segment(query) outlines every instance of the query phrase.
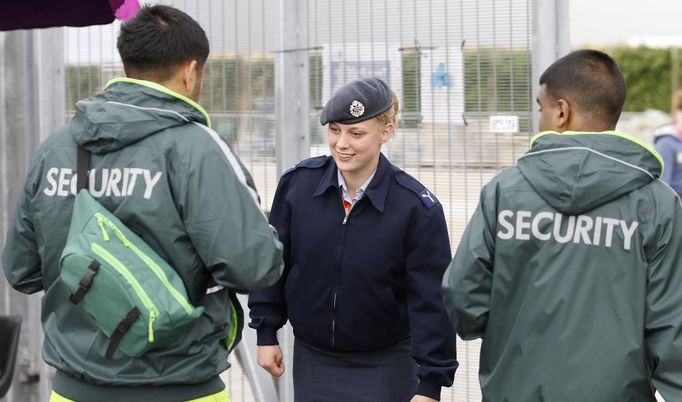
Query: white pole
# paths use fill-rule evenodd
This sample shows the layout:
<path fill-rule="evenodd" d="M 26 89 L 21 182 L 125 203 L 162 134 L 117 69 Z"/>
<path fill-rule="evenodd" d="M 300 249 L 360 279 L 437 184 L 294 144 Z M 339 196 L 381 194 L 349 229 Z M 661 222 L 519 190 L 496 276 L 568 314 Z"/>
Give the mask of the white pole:
<path fill-rule="evenodd" d="M 17 196 L 22 189 L 32 155 L 41 140 L 64 124 L 65 108 L 63 42 L 63 28 L 20 30 L 0 33 L 0 106 L 0 186 L 0 244 L 4 245 L 6 232 L 15 208 Z M 23 319 L 13 383 L 3 401 L 14 402 L 40 402 L 48 400 L 51 388 L 52 370 L 42 361 L 41 354 L 43 335 L 40 321 L 41 293 L 29 296 L 14 291 L 2 276 L 0 283 L 0 300 L 3 306 L 0 313 L 22 315 Z"/>
<path fill-rule="evenodd" d="M 546 68 L 559 58 L 567 54 L 570 50 L 569 4 L 570 0 L 533 0 L 532 12 L 533 16 L 532 29 L 532 80 L 533 98 L 537 95 L 539 84 L 539 78 Z M 537 131 L 538 113 L 534 112 L 533 129 Z"/>

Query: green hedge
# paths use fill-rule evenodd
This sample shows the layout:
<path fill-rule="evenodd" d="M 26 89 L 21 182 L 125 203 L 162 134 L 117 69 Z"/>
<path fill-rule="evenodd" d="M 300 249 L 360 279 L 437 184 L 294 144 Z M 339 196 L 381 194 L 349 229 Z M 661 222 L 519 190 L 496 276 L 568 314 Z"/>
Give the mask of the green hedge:
<path fill-rule="evenodd" d="M 82 66 L 70 65 L 65 66 L 65 86 L 66 104 L 68 112 L 75 112 L 75 105 L 77 101 L 88 97 L 102 90 L 100 66 L 94 65 L 86 65 Z"/>
<path fill-rule="evenodd" d="M 626 80 L 628 91 L 624 110 L 636 112 L 648 109 L 658 109 L 666 112 L 670 110 L 670 104 L 674 85 L 679 86 L 682 76 L 678 61 L 677 66 L 675 85 L 672 78 L 673 62 L 675 58 L 675 52 L 679 52 L 679 49 L 657 49 L 645 47 L 632 48 L 625 46 L 616 47 L 599 49 L 611 55 L 620 66 Z"/>
<path fill-rule="evenodd" d="M 511 112 L 520 112 L 532 110 L 535 96 L 531 94 L 532 90 L 531 77 L 531 55 L 529 50 L 505 50 L 485 48 L 464 49 L 464 66 L 465 112 L 494 112 L 498 111 Z"/>
<path fill-rule="evenodd" d="M 469 113 L 519 112 L 533 110 L 535 96 L 532 92 L 531 54 L 529 49 L 507 50 L 484 48 L 464 49 L 464 65 L 465 111 Z M 682 51 L 678 49 L 656 49 L 644 47 L 631 48 L 626 46 L 599 49 L 611 55 L 620 65 L 629 88 L 624 111 L 635 112 L 653 108 L 668 112 L 673 90 L 682 84 Z M 209 112 L 250 110 L 274 94 L 274 59 L 267 57 L 250 59 L 234 55 L 209 60 L 206 66 L 202 102 Z M 418 51 L 407 50 L 402 54 L 403 84 L 403 124 L 410 126 L 418 125 L 421 108 L 420 100 L 420 56 Z M 71 111 L 75 102 L 100 90 L 102 85 L 100 67 L 95 65 L 66 66 L 66 87 L 67 105 Z M 310 52 L 310 108 L 321 109 L 322 59 L 320 52 Z"/>
<path fill-rule="evenodd" d="M 415 49 L 406 49 L 402 54 L 402 83 L 403 87 L 402 96 L 402 104 L 400 104 L 400 119 L 399 124 L 404 127 L 411 128 L 417 127 L 420 123 L 421 109 L 421 58 L 419 50 Z"/>
<path fill-rule="evenodd" d="M 238 56 L 231 56 L 223 58 L 208 59 L 204 72 L 204 78 L 201 99 L 201 103 L 208 112 L 236 112 L 254 109 L 261 111 L 263 99 L 274 95 L 274 63 L 272 58 L 255 58 L 249 59 Z"/>
<path fill-rule="evenodd" d="M 479 48 L 464 50 L 465 90 L 465 111 L 470 112 L 520 111 L 533 108 L 535 95 L 531 93 L 531 56 L 529 50 L 498 50 Z M 628 91 L 624 111 L 629 112 L 638 112 L 653 108 L 669 112 L 671 96 L 674 90 L 681 88 L 682 78 L 682 49 L 657 49 L 645 47 L 630 48 L 625 45 L 598 49 L 611 55 L 620 66 L 626 80 Z M 671 79 L 674 73 L 676 80 Z"/>

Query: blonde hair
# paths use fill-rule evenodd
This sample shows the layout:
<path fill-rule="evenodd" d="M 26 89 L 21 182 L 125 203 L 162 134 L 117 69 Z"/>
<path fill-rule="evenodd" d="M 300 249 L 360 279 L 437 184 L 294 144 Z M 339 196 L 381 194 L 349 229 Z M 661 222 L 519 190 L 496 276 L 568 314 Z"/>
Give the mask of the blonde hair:
<path fill-rule="evenodd" d="M 397 128 L 399 107 L 399 101 L 395 93 L 391 91 L 392 102 L 391 107 L 381 114 L 375 117 L 378 121 L 384 124 L 393 123 L 395 129 Z"/>

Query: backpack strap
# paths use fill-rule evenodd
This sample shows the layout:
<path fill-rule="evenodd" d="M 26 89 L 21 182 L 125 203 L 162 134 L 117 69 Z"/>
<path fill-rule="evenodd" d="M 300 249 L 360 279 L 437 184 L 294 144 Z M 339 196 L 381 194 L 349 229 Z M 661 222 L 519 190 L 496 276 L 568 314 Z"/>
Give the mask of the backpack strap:
<path fill-rule="evenodd" d="M 123 337 L 140 315 L 140 311 L 136 306 L 133 309 L 129 311 L 125 318 L 120 322 L 110 338 L 111 340 L 107 349 L 106 354 L 106 360 L 113 360 L 114 353 Z"/>
<path fill-rule="evenodd" d="M 90 265 L 89 265 L 79 283 L 79 288 L 75 293 L 70 296 L 69 300 L 74 304 L 78 304 L 82 299 L 86 293 L 90 289 L 94 277 L 97 273 L 100 267 L 100 263 L 94 259 Z"/>
<path fill-rule="evenodd" d="M 90 154 L 89 152 L 80 146 L 78 146 L 77 167 L 77 192 L 87 187 L 88 181 L 88 174 Z"/>

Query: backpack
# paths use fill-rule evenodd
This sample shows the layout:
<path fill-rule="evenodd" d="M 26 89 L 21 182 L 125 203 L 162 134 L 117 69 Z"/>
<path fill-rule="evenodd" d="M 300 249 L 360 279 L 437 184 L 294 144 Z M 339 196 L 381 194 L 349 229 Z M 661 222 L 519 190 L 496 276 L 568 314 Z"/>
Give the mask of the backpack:
<path fill-rule="evenodd" d="M 77 185 L 79 190 L 75 200 L 67 241 L 60 259 L 60 279 L 72 294 L 69 300 L 87 313 L 94 321 L 96 325 L 110 340 L 105 357 L 111 361 L 117 349 L 132 357 L 137 357 L 149 350 L 159 348 L 171 343 L 191 325 L 204 311 L 204 307 L 194 307 L 190 302 L 182 280 L 175 270 L 136 234 L 91 196 L 86 187 L 86 177 L 89 161 L 89 153 L 78 147 Z"/>

